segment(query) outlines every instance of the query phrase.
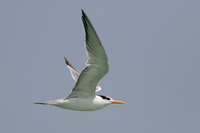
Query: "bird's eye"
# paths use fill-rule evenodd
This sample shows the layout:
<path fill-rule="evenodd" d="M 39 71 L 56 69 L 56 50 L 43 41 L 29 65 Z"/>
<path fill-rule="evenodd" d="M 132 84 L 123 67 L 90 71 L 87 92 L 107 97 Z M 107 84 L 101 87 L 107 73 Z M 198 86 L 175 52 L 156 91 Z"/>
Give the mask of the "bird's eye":
<path fill-rule="evenodd" d="M 110 98 L 105 98 L 108 100 L 110 100 Z"/>
<path fill-rule="evenodd" d="M 106 97 L 104 96 L 101 97 L 104 99 L 106 99 Z"/>
<path fill-rule="evenodd" d="M 98 95 L 103 99 L 110 100 L 110 98 L 102 95 Z"/>

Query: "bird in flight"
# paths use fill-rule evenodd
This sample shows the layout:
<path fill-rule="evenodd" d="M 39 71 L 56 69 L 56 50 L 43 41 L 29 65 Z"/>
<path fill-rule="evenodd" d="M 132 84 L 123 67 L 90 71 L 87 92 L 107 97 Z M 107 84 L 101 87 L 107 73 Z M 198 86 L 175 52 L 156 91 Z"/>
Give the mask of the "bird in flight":
<path fill-rule="evenodd" d="M 67 98 L 63 98 L 46 102 L 36 103 L 34 104 L 52 105 L 57 106 L 61 108 L 66 109 L 80 111 L 93 111 L 98 110 L 106 106 L 114 103 L 117 104 L 126 104 L 125 102 L 114 100 L 110 97 L 101 95 L 96 95 L 96 92 L 101 90 L 101 87 L 97 85 L 101 78 L 108 73 L 109 69 L 108 59 L 106 53 L 100 40 L 92 24 L 87 16 L 83 10 L 81 10 L 82 12 L 82 19 L 85 31 L 85 45 L 86 53 L 88 57 L 88 59 L 86 63 L 87 67 L 81 72 L 79 71 L 64 57 L 66 63 L 70 71 L 72 77 L 76 82 L 75 86 L 72 90 L 72 91 Z"/>

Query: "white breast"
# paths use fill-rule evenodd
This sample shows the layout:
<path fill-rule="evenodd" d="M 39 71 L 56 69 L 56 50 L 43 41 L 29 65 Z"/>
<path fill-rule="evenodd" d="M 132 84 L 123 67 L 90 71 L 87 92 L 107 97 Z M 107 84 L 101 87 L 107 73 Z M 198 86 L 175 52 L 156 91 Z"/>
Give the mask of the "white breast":
<path fill-rule="evenodd" d="M 61 108 L 73 110 L 82 111 L 92 111 L 100 109 L 110 104 L 111 103 L 106 102 L 101 98 L 98 96 L 97 96 L 94 98 L 85 99 L 79 98 L 72 98 L 64 100 L 65 99 L 63 99 L 59 101 L 55 104 L 54 105 L 59 107 Z"/>

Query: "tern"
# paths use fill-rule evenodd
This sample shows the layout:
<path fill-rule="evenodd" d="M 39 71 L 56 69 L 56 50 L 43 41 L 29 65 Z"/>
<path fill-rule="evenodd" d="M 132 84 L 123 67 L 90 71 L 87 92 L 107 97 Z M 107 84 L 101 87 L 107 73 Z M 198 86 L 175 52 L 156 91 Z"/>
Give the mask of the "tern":
<path fill-rule="evenodd" d="M 82 19 L 85 31 L 85 45 L 86 53 L 88 57 L 88 59 L 86 63 L 87 67 L 81 72 L 77 70 L 64 56 L 65 62 L 70 71 L 72 77 L 76 82 L 75 86 L 72 90 L 68 97 L 50 101 L 38 103 L 34 104 L 52 105 L 65 109 L 80 111 L 93 111 L 98 110 L 104 107 L 113 103 L 120 104 L 126 104 L 125 102 L 114 100 L 110 97 L 101 95 L 96 95 L 96 92 L 101 90 L 101 87 L 97 85 L 101 78 L 108 73 L 109 69 L 108 59 L 106 53 L 100 40 L 92 24 L 87 16 L 83 10 L 81 10 L 82 12 Z"/>

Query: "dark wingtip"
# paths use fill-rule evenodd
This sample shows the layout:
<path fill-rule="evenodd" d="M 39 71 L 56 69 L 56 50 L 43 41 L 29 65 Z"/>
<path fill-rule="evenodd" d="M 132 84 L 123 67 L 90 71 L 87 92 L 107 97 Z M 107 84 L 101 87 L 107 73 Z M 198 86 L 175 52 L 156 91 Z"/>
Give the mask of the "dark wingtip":
<path fill-rule="evenodd" d="M 87 18 L 87 16 L 85 12 L 84 13 L 83 9 L 81 9 L 82 13 L 82 19 Z"/>
<path fill-rule="evenodd" d="M 68 66 L 70 64 L 68 60 L 64 57 L 65 61 L 65 62 Z"/>
<path fill-rule="evenodd" d="M 84 12 L 83 9 L 81 9 L 83 15 Z"/>
<path fill-rule="evenodd" d="M 82 14 L 82 18 L 83 17 L 85 13 L 84 12 L 82 8 L 81 10 Z"/>

